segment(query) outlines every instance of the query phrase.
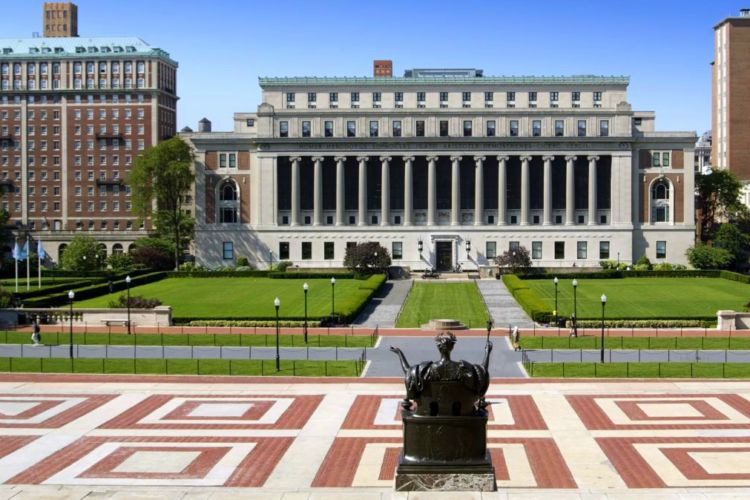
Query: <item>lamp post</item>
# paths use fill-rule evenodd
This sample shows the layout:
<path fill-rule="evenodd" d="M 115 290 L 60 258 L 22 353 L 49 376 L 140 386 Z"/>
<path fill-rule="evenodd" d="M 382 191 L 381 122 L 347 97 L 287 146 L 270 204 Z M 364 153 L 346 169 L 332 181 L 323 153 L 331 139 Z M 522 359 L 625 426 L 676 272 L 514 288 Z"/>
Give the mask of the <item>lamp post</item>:
<path fill-rule="evenodd" d="M 333 319 L 335 308 L 335 287 L 336 281 L 335 277 L 332 277 L 330 283 L 331 281 L 331 296 L 332 300 L 331 305 L 331 315 L 332 319 Z"/>
<path fill-rule="evenodd" d="M 130 299 L 130 287 L 131 279 L 129 275 L 125 279 L 126 286 L 127 292 L 127 334 L 130 335 L 131 333 L 131 321 L 130 306 L 131 308 Z"/>
<path fill-rule="evenodd" d="M 487 340 L 489 341 L 491 333 L 492 328 L 493 326 L 493 322 L 491 318 L 488 318 L 486 325 L 487 331 Z"/>
<path fill-rule="evenodd" d="M 553 281 L 555 288 L 555 307 L 554 314 L 556 323 L 557 323 L 558 317 L 558 289 L 559 279 L 556 277 L 554 277 Z"/>
<path fill-rule="evenodd" d="M 573 301 L 574 305 L 573 320 L 573 332 L 575 337 L 577 337 L 577 298 L 576 294 L 577 288 L 578 283 L 576 279 L 573 279 L 572 283 L 573 289 Z"/>
<path fill-rule="evenodd" d="M 71 361 L 73 357 L 73 303 L 75 295 L 74 291 L 70 290 L 68 293 L 70 311 L 69 326 L 69 334 L 70 338 L 69 355 Z"/>
<path fill-rule="evenodd" d="M 307 282 L 303 283 L 304 299 L 304 340 L 307 345 L 308 339 L 308 334 L 307 311 L 307 296 L 309 287 Z"/>
<path fill-rule="evenodd" d="M 279 315 L 280 301 L 277 296 L 274 300 L 274 304 L 276 316 L 276 372 L 280 371 L 280 342 L 279 319 Z"/>
<path fill-rule="evenodd" d="M 607 299 L 606 295 L 602 294 L 601 297 L 602 316 L 601 325 L 601 342 L 600 357 L 601 363 L 604 363 L 604 338 L 605 326 L 604 322 L 605 316 L 605 307 Z"/>
<path fill-rule="evenodd" d="M 419 240 L 418 241 L 418 252 L 421 258 L 421 255 L 423 251 L 423 243 L 421 239 Z"/>

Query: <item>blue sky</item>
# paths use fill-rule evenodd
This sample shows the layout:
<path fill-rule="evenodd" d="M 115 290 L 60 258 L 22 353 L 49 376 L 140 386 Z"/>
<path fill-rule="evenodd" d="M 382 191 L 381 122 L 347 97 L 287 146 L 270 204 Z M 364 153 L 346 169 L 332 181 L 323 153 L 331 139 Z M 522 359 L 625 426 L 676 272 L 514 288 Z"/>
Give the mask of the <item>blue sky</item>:
<path fill-rule="evenodd" d="M 713 26 L 724 17 L 735 15 L 750 2 L 725 0 L 691 1 L 658 0 L 480 1 L 304 1 L 148 0 L 79 0 L 79 31 L 82 36 L 136 36 L 169 52 L 180 64 L 178 76 L 178 128 L 188 125 L 194 128 L 203 115 L 214 121 L 214 130 L 231 130 L 233 111 L 254 111 L 260 100 L 257 76 L 337 76 L 370 75 L 373 58 L 393 59 L 395 75 L 413 67 L 482 67 L 487 75 L 551 75 L 574 74 L 630 75 L 629 100 L 637 110 L 656 110 L 658 130 L 692 130 L 699 134 L 711 127 L 711 95 L 710 63 L 713 58 Z M 0 30 L 1 37 L 26 37 L 42 29 L 42 0 L 25 0 L 21 2 L 3 2 Z"/>

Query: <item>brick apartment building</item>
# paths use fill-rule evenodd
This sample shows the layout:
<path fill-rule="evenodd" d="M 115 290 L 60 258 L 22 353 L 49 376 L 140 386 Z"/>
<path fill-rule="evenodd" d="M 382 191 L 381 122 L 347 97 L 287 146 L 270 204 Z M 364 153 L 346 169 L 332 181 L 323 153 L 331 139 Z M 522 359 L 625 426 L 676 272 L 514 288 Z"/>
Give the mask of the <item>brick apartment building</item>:
<path fill-rule="evenodd" d="M 145 149 L 176 134 L 176 86 L 177 64 L 168 53 L 134 37 L 115 38 L 111 37 L 86 38 L 77 36 L 77 7 L 69 3 L 44 3 L 44 37 L 21 39 L 0 39 L 0 185 L 4 189 L 0 203 L 20 232 L 30 232 L 33 238 L 41 238 L 52 259 L 58 262 L 60 252 L 71 238 L 79 234 L 89 234 L 105 245 L 108 253 L 124 251 L 148 230 L 148 220 L 144 226 L 131 214 L 130 193 L 124 182 L 138 154 Z"/>

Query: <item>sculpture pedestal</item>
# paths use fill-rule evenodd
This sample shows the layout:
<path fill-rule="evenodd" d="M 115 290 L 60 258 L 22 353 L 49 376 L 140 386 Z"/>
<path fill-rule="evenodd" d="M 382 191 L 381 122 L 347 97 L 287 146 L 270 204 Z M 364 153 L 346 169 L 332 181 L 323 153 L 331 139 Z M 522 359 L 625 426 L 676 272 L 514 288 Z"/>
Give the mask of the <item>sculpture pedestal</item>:
<path fill-rule="evenodd" d="M 496 491 L 495 474 L 491 459 L 486 447 L 486 436 L 487 414 L 483 411 L 467 416 L 431 416 L 417 415 L 409 411 L 403 411 L 404 445 L 397 469 L 395 487 L 397 491 L 426 491 L 430 490 L 453 491 Z"/>

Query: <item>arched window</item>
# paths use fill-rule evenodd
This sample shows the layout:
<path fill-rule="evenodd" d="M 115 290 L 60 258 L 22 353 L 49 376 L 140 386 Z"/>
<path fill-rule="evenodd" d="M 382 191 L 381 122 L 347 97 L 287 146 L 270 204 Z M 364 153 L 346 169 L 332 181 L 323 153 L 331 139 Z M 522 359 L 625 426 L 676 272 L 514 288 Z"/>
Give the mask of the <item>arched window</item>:
<path fill-rule="evenodd" d="M 135 243 L 130 243 L 128 247 L 128 253 L 130 253 L 134 251 L 136 247 Z"/>
<path fill-rule="evenodd" d="M 660 178 L 653 183 L 651 189 L 651 223 L 667 223 L 671 222 L 671 202 L 671 186 L 668 180 L 664 178 Z"/>
<path fill-rule="evenodd" d="M 239 188 L 233 179 L 226 179 L 218 185 L 218 194 L 219 201 L 217 205 L 218 213 L 218 223 L 239 223 L 239 209 L 240 205 Z"/>
<path fill-rule="evenodd" d="M 112 250 L 112 254 L 122 254 L 123 252 L 123 247 L 121 244 L 117 243 L 113 245 Z"/>

